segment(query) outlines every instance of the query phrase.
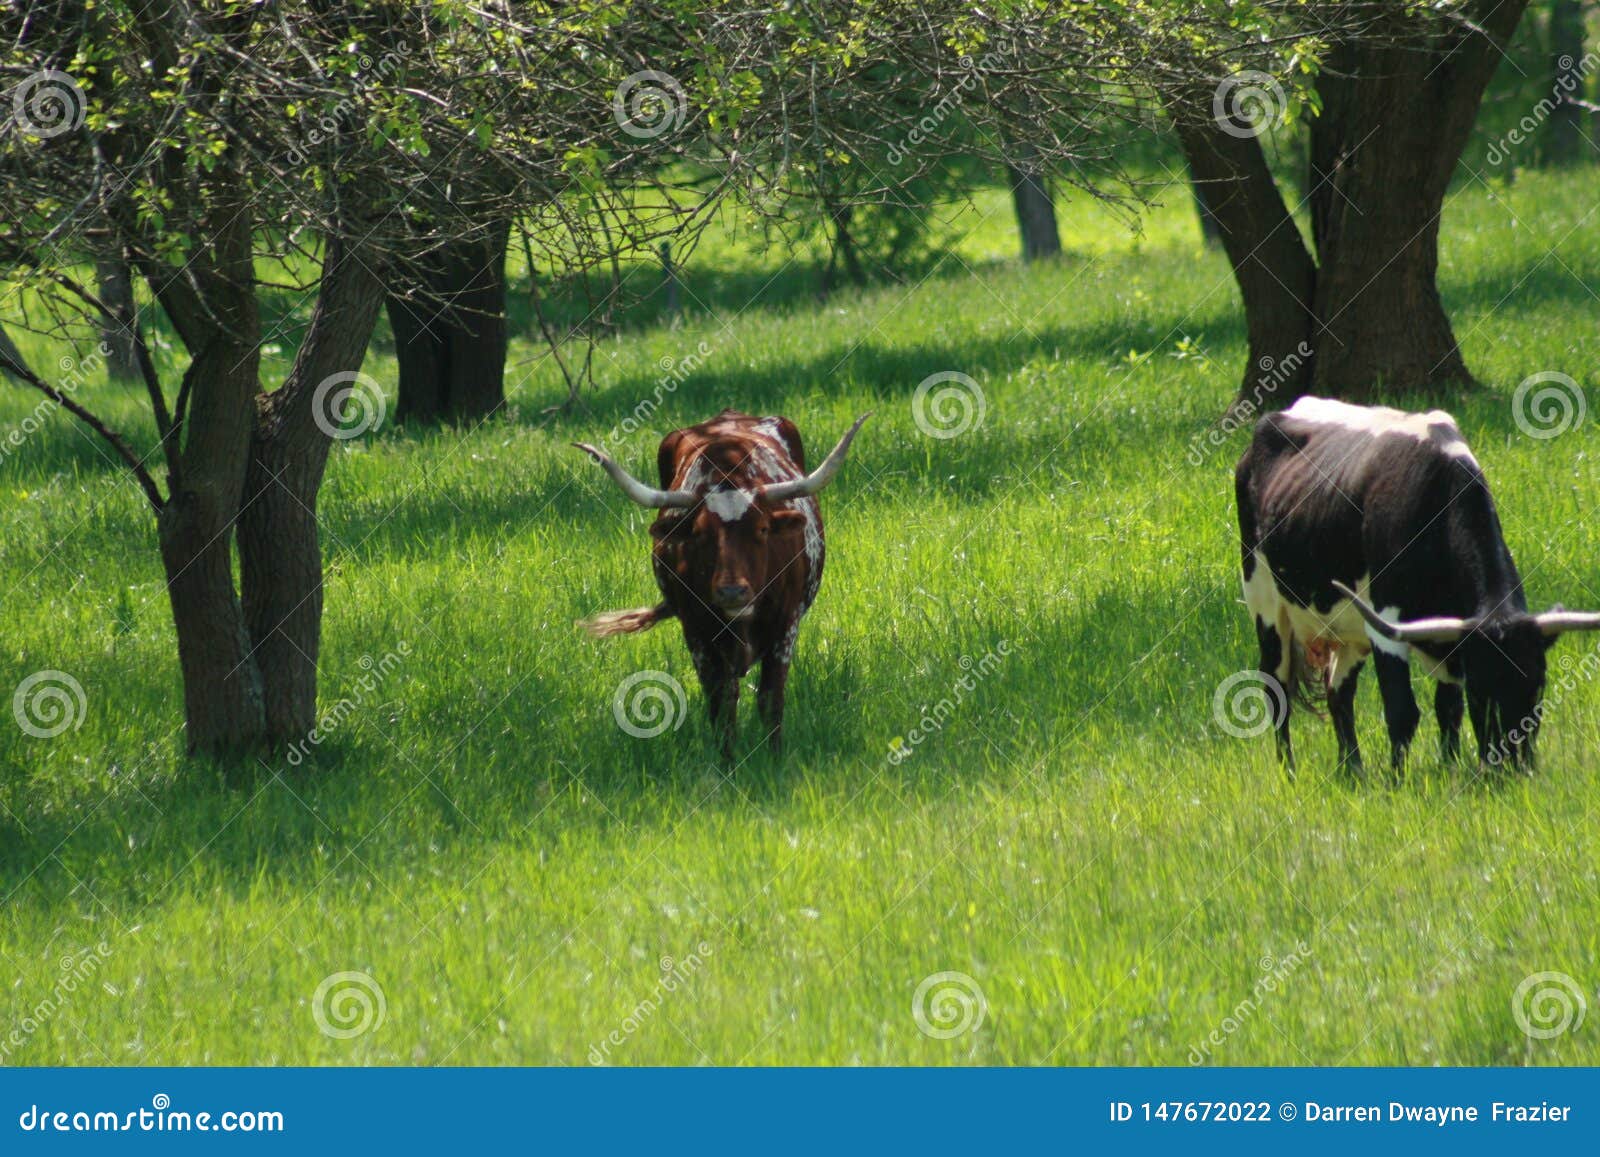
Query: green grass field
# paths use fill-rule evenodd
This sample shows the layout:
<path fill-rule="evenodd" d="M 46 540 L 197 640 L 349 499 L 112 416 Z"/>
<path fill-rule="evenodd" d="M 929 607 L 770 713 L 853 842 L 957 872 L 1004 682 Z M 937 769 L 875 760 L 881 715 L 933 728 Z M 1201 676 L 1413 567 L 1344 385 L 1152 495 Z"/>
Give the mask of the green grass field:
<path fill-rule="evenodd" d="M 85 692 L 80 725 L 48 740 L 0 727 L 0 1060 L 20 1064 L 771 1064 L 1600 1063 L 1600 1014 L 1547 1038 L 1523 1032 L 1513 1007 L 1525 977 L 1566 973 L 1591 1005 L 1600 979 L 1600 688 L 1576 676 L 1546 724 L 1539 775 L 1490 787 L 1436 759 L 1430 710 L 1404 785 L 1342 786 L 1326 721 L 1298 715 L 1299 781 L 1285 781 L 1266 738 L 1235 739 L 1213 719 L 1215 689 L 1256 657 L 1239 592 L 1231 471 L 1246 435 L 1206 441 L 1244 363 L 1243 329 L 1226 263 L 1203 251 L 1181 186 L 1135 236 L 1083 199 L 1061 205 L 1068 257 L 1044 268 L 1016 265 L 1008 199 L 992 191 L 944 223 L 953 249 L 917 284 L 748 305 L 721 287 L 814 277 L 728 234 L 708 239 L 687 272 L 684 325 L 631 328 L 603 345 L 587 405 L 552 418 L 562 380 L 534 341 L 513 346 L 515 412 L 471 431 L 381 431 L 336 448 L 321 502 L 328 567 L 322 698 L 336 718 L 324 742 L 236 783 L 179 757 L 182 699 L 152 520 L 131 483 L 82 429 L 56 418 L 0 464 L 0 693 L 46 668 L 71 674 Z M 737 766 L 720 766 L 678 629 L 595 643 L 573 628 L 580 616 L 653 601 L 646 520 L 568 442 L 606 438 L 702 341 L 710 352 L 615 453 L 645 476 L 661 433 L 729 406 L 790 415 L 819 449 L 865 409 L 877 411 L 823 505 L 831 548 L 825 581 L 796 651 L 784 758 L 761 750 L 749 693 Z M 1511 391 L 1539 370 L 1600 386 L 1600 205 L 1591 175 L 1462 188 L 1447 207 L 1441 283 L 1468 359 L 1487 387 L 1452 406 L 1489 475 L 1533 604 L 1600 608 L 1600 433 L 1590 421 L 1549 440 L 1518 431 Z M 687 719 L 659 738 L 634 738 L 613 719 L 614 691 L 640 671 L 664 671 L 687 688 Z M 982 421 L 954 438 L 927 437 L 911 412 L 917 383 L 941 370 L 969 374 L 983 391 Z M 152 437 L 139 393 L 96 383 L 87 396 L 145 443 Z M 1358 707 L 1369 767 L 1387 754 L 1378 696 L 1368 671 Z M 21 426 L 37 398 L 4 382 L 0 433 Z M 1561 1018 L 1548 980 L 1522 993 L 1536 1027 Z M 364 367 L 392 389 L 395 365 L 380 347 Z M 29 337 L 28 356 L 49 367 L 68 351 Z M 1573 637 L 1552 656 L 1579 661 L 1594 641 Z M 907 738 L 937 708 L 943 725 Z"/>

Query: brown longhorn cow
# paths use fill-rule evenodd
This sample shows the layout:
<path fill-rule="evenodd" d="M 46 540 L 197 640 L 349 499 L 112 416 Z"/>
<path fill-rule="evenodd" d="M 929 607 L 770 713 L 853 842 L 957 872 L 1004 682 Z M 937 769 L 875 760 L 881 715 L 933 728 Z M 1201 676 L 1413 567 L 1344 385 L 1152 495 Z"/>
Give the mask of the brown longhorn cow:
<path fill-rule="evenodd" d="M 678 618 L 726 757 L 732 754 L 741 678 L 759 661 L 758 708 L 774 751 L 780 747 L 785 685 L 800 621 L 816 597 L 824 566 L 824 533 L 816 495 L 833 480 L 867 414 L 858 419 L 816 470 L 808 475 L 799 431 L 786 417 L 755 417 L 727 409 L 707 422 L 668 433 L 657 452 L 661 490 L 640 483 L 597 447 L 578 442 L 633 502 L 661 511 L 651 527 L 653 570 L 663 600 L 654 607 L 604 613 L 583 624 L 596 637 L 643 631 L 668 618 Z"/>

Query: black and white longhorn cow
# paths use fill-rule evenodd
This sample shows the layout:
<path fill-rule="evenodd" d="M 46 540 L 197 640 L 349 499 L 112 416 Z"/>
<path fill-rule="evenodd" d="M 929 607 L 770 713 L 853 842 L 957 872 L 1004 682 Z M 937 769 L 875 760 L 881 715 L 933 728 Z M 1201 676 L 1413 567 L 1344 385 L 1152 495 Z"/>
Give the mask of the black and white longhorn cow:
<path fill-rule="evenodd" d="M 1470 713 L 1481 762 L 1532 765 L 1549 646 L 1565 630 L 1600 630 L 1600 615 L 1565 611 L 1530 614 L 1484 475 L 1452 417 L 1443 411 L 1412 413 L 1309 397 L 1261 418 L 1235 473 L 1245 599 L 1258 635 L 1261 674 L 1276 701 L 1278 753 L 1293 770 L 1288 708 L 1296 685 L 1320 672 L 1343 767 L 1353 774 L 1361 768 L 1353 711 L 1358 672 L 1370 653 L 1376 667 L 1395 769 L 1400 770 L 1421 717 L 1409 681 L 1408 660 L 1413 652 L 1438 682 L 1434 704 L 1445 758 L 1457 756 L 1463 707 Z"/>

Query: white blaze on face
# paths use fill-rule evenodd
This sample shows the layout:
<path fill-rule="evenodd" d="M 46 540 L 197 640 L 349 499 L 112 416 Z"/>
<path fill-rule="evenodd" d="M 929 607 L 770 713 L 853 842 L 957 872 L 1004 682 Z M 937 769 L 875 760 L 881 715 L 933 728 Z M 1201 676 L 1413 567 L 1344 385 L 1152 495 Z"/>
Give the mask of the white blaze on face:
<path fill-rule="evenodd" d="M 1400 434 L 1435 447 L 1448 456 L 1477 464 L 1452 416 L 1447 411 L 1408 412 L 1386 407 L 1359 406 L 1330 399 L 1309 397 L 1301 397 L 1285 413 L 1300 420 L 1362 432 L 1375 436 L 1386 433 Z"/>
<path fill-rule="evenodd" d="M 738 521 L 747 513 L 753 504 L 753 499 L 748 492 L 737 489 L 723 489 L 708 492 L 704 497 L 704 503 L 707 509 L 721 521 L 729 523 Z"/>

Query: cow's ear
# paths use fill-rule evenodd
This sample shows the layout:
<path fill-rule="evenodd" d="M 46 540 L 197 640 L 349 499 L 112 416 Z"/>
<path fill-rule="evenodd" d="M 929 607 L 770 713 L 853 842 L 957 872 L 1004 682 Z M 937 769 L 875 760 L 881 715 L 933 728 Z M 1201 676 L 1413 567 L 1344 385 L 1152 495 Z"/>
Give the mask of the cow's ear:
<path fill-rule="evenodd" d="M 800 510 L 786 509 L 773 512 L 770 517 L 771 529 L 776 532 L 799 528 L 806 522 L 806 514 Z"/>
<path fill-rule="evenodd" d="M 677 528 L 683 520 L 685 512 L 677 509 L 663 510 L 650 527 L 650 533 L 653 538 L 658 541 L 664 538 Z"/>

